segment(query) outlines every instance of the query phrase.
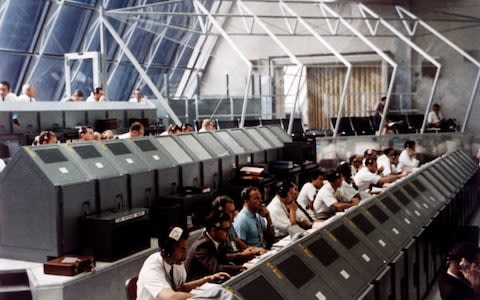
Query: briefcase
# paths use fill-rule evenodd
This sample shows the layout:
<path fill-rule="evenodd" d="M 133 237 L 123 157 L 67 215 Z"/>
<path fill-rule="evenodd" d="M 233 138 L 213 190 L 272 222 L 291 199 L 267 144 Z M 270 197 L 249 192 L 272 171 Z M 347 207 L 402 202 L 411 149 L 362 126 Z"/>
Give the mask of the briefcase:
<path fill-rule="evenodd" d="M 44 268 L 44 273 L 54 275 L 73 276 L 80 273 L 85 272 L 89 272 L 93 270 L 95 266 L 95 260 L 93 256 L 84 256 L 70 255 L 66 255 L 50 260 L 43 264 Z"/>

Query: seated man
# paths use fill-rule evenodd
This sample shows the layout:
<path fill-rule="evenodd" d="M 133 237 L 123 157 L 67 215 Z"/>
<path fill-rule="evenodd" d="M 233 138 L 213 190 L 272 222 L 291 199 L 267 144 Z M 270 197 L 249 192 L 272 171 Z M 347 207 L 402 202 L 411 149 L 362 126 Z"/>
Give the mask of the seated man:
<path fill-rule="evenodd" d="M 192 296 L 189 292 L 193 289 L 207 282 L 221 280 L 229 277 L 228 273 L 218 273 L 204 277 L 194 281 L 186 282 L 186 271 L 183 263 L 186 257 L 188 245 L 188 231 L 178 227 L 174 227 L 169 230 L 169 234 L 165 241 L 161 242 L 162 246 L 160 250 L 154 253 L 147 258 L 142 267 L 139 274 L 137 284 L 137 299 L 140 300 L 186 299 Z"/>
<path fill-rule="evenodd" d="M 210 119 L 205 119 L 202 121 L 201 128 L 200 127 L 199 132 L 204 132 L 211 131 L 215 130 L 215 121 L 214 121 Z"/>
<path fill-rule="evenodd" d="M 96 87 L 92 93 L 86 100 L 86 102 L 101 102 L 105 101 L 103 89 L 100 87 Z"/>
<path fill-rule="evenodd" d="M 36 91 L 33 85 L 29 83 L 22 85 L 22 93 L 17 99 L 18 102 L 34 102 L 36 101 L 35 97 Z"/>
<path fill-rule="evenodd" d="M 411 140 L 407 140 L 404 144 L 404 150 L 400 153 L 398 167 L 401 171 L 412 171 L 419 167 L 419 162 L 416 158 L 416 145 L 415 141 Z"/>
<path fill-rule="evenodd" d="M 187 276 L 187 280 L 195 280 L 221 271 L 234 275 L 239 273 L 245 268 L 241 265 L 231 265 L 226 257 L 225 244 L 228 238 L 230 230 L 230 217 L 224 213 L 214 213 L 207 217 L 205 232 L 193 244 L 188 253 L 186 261 Z"/>
<path fill-rule="evenodd" d="M 142 94 L 141 90 L 138 88 L 134 90 L 132 94 L 132 98 L 129 99 L 129 102 L 134 103 L 147 103 L 148 101 Z"/>
<path fill-rule="evenodd" d="M 323 172 L 317 169 L 311 173 L 311 181 L 304 184 L 300 191 L 297 199 L 297 203 L 305 209 L 313 209 L 313 204 L 315 196 L 320 188 L 323 186 L 324 176 Z"/>
<path fill-rule="evenodd" d="M 298 195 L 298 188 L 293 182 L 286 180 L 277 185 L 276 195 L 269 204 L 267 208 L 270 214 L 275 231 L 275 237 L 278 239 L 283 237 L 289 234 L 289 228 L 292 226 L 297 225 L 304 229 L 308 229 L 312 227 L 312 223 L 309 219 L 309 216 L 305 213 L 297 206 L 296 199 Z"/>
<path fill-rule="evenodd" d="M 61 102 L 78 102 L 83 101 L 84 96 L 83 92 L 79 89 L 76 89 L 71 96 L 69 96 L 61 100 Z"/>
<path fill-rule="evenodd" d="M 241 193 L 241 200 L 243 200 L 244 204 L 242 209 L 234 220 L 234 227 L 240 239 L 241 239 L 251 246 L 263 248 L 268 248 L 273 244 L 275 237 L 274 227 L 273 226 L 269 211 L 263 204 L 262 196 L 260 190 L 256 187 L 250 186 L 243 189 Z"/>
<path fill-rule="evenodd" d="M 356 174 L 363 166 L 363 158 L 361 155 L 355 154 L 349 158 L 349 162 L 351 166 L 351 172 L 352 176 L 356 175 Z"/>
<path fill-rule="evenodd" d="M 375 159 L 368 158 L 365 162 L 365 168 L 362 168 L 354 177 L 354 181 L 357 186 L 359 191 L 364 191 L 369 190 L 369 192 L 374 185 L 380 187 L 387 183 L 395 182 L 394 181 L 407 175 L 407 173 L 396 174 L 392 174 L 387 176 L 381 176 L 377 174 L 378 169 L 377 168 L 377 163 Z"/>
<path fill-rule="evenodd" d="M 444 271 L 439 277 L 438 283 L 441 299 L 446 300 L 466 300 L 479 299 L 480 295 L 479 293 L 480 275 L 479 271 L 480 261 L 480 250 L 478 246 L 469 242 L 463 242 L 455 245 L 449 253 L 447 257 L 447 262 L 448 264 L 446 272 Z"/>
<path fill-rule="evenodd" d="M 93 128 L 89 126 L 82 126 L 79 131 L 79 139 L 82 141 L 94 141 L 95 139 Z"/>
<path fill-rule="evenodd" d="M 321 220 L 325 220 L 329 218 L 334 215 L 338 211 L 343 211 L 346 209 L 358 204 L 360 200 L 357 198 L 349 199 L 341 192 L 340 187 L 342 186 L 343 178 L 339 172 L 335 171 L 332 171 L 326 175 L 327 183 L 325 183 L 319 191 L 314 201 L 314 209 L 316 217 Z"/>
<path fill-rule="evenodd" d="M 433 128 L 438 128 L 442 131 L 455 131 L 456 125 L 455 126 L 455 121 L 452 119 L 445 119 L 443 115 L 440 110 L 441 110 L 441 108 L 439 104 L 434 104 L 432 107 L 432 111 L 428 113 L 427 119 L 427 123 L 428 127 Z"/>
<path fill-rule="evenodd" d="M 118 136 L 119 138 L 120 139 L 135 138 L 144 136 L 144 128 L 143 124 L 137 121 L 131 124 L 129 128 L 129 132 L 123 134 Z"/>
<path fill-rule="evenodd" d="M 239 238 L 232 223 L 231 224 L 230 229 L 229 236 L 225 245 L 226 256 L 228 260 L 234 262 L 238 263 L 242 263 L 246 262 L 250 260 L 257 255 L 259 255 L 265 252 L 265 249 L 258 247 L 253 247 L 249 246 L 246 242 Z M 235 207 L 233 199 L 226 195 L 222 195 L 216 197 L 212 203 L 212 213 L 225 213 L 230 217 L 230 221 L 233 222 L 235 215 Z"/>
<path fill-rule="evenodd" d="M 2 81 L 1 83 L 0 81 L 0 102 L 16 102 L 17 100 L 17 98 L 15 94 L 10 92 L 10 83 L 6 81 Z"/>
<path fill-rule="evenodd" d="M 398 168 L 399 156 L 399 152 L 392 148 L 388 148 L 384 149 L 384 154 L 383 154 L 377 158 L 377 164 L 378 168 L 382 167 L 383 171 L 380 175 L 382 176 L 386 176 L 392 174 L 396 174 L 401 173 L 400 169 Z"/>

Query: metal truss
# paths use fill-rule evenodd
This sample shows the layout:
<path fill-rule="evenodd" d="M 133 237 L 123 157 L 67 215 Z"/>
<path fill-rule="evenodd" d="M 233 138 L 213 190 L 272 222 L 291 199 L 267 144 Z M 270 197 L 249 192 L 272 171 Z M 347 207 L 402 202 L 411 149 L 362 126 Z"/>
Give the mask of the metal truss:
<path fill-rule="evenodd" d="M 471 115 L 471 111 L 473 106 L 478 89 L 480 80 L 480 62 L 474 58 L 465 51 L 421 19 L 409 11 L 404 8 L 400 6 L 395 6 L 396 10 L 401 19 L 406 29 L 410 36 L 414 36 L 419 25 L 430 32 L 436 37 L 445 43 L 451 48 L 461 55 L 467 60 L 469 61 L 478 69 L 476 78 L 475 79 L 467 109 L 463 124 L 461 130 L 462 134 L 465 130 Z M 407 21 L 407 16 L 413 23 L 412 28 Z M 426 114 L 427 114 L 431 107 L 429 102 L 429 106 L 427 107 Z"/>

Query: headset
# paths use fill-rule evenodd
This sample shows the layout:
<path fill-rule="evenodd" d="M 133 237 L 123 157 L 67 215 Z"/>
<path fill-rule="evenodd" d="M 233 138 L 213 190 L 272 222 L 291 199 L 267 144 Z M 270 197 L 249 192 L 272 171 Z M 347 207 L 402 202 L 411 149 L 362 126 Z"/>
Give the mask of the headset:
<path fill-rule="evenodd" d="M 169 228 L 168 234 L 163 243 L 161 250 L 162 255 L 166 257 L 171 257 L 175 251 L 176 248 L 179 242 L 188 238 L 188 231 L 185 230 L 177 226 L 176 226 Z"/>
<path fill-rule="evenodd" d="M 280 182 L 276 185 L 277 189 L 276 193 L 279 197 L 283 198 L 287 197 L 288 193 L 291 188 L 295 186 L 293 182 L 289 180 L 285 180 Z"/>
<path fill-rule="evenodd" d="M 223 212 L 227 203 L 234 203 L 233 199 L 226 195 L 220 195 L 215 198 L 212 203 L 212 208 L 214 212 Z"/>
<path fill-rule="evenodd" d="M 259 188 L 255 186 L 249 186 L 244 188 L 243 188 L 240 195 L 241 200 L 244 201 L 248 200 L 250 197 L 250 192 L 254 190 Z"/>

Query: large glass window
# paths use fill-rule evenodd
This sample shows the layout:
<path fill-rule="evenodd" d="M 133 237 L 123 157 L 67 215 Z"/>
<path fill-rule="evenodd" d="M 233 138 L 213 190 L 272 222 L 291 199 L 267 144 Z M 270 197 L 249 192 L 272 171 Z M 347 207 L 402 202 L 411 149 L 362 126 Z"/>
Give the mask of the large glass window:
<path fill-rule="evenodd" d="M 37 86 L 37 99 L 43 101 L 56 101 L 60 100 L 61 96 L 64 86 L 64 65 L 63 58 L 57 58 L 43 57 L 40 61 L 35 71 L 32 76 L 32 80 L 31 81 L 36 88 Z M 34 61 L 38 60 L 36 58 Z"/>
<path fill-rule="evenodd" d="M 0 77 L 2 81 L 5 80 L 9 82 L 11 87 L 12 92 L 16 92 L 14 90 L 18 80 L 19 75 L 27 57 L 26 56 L 14 55 L 2 54 L 0 57 L 1 60 Z"/>

